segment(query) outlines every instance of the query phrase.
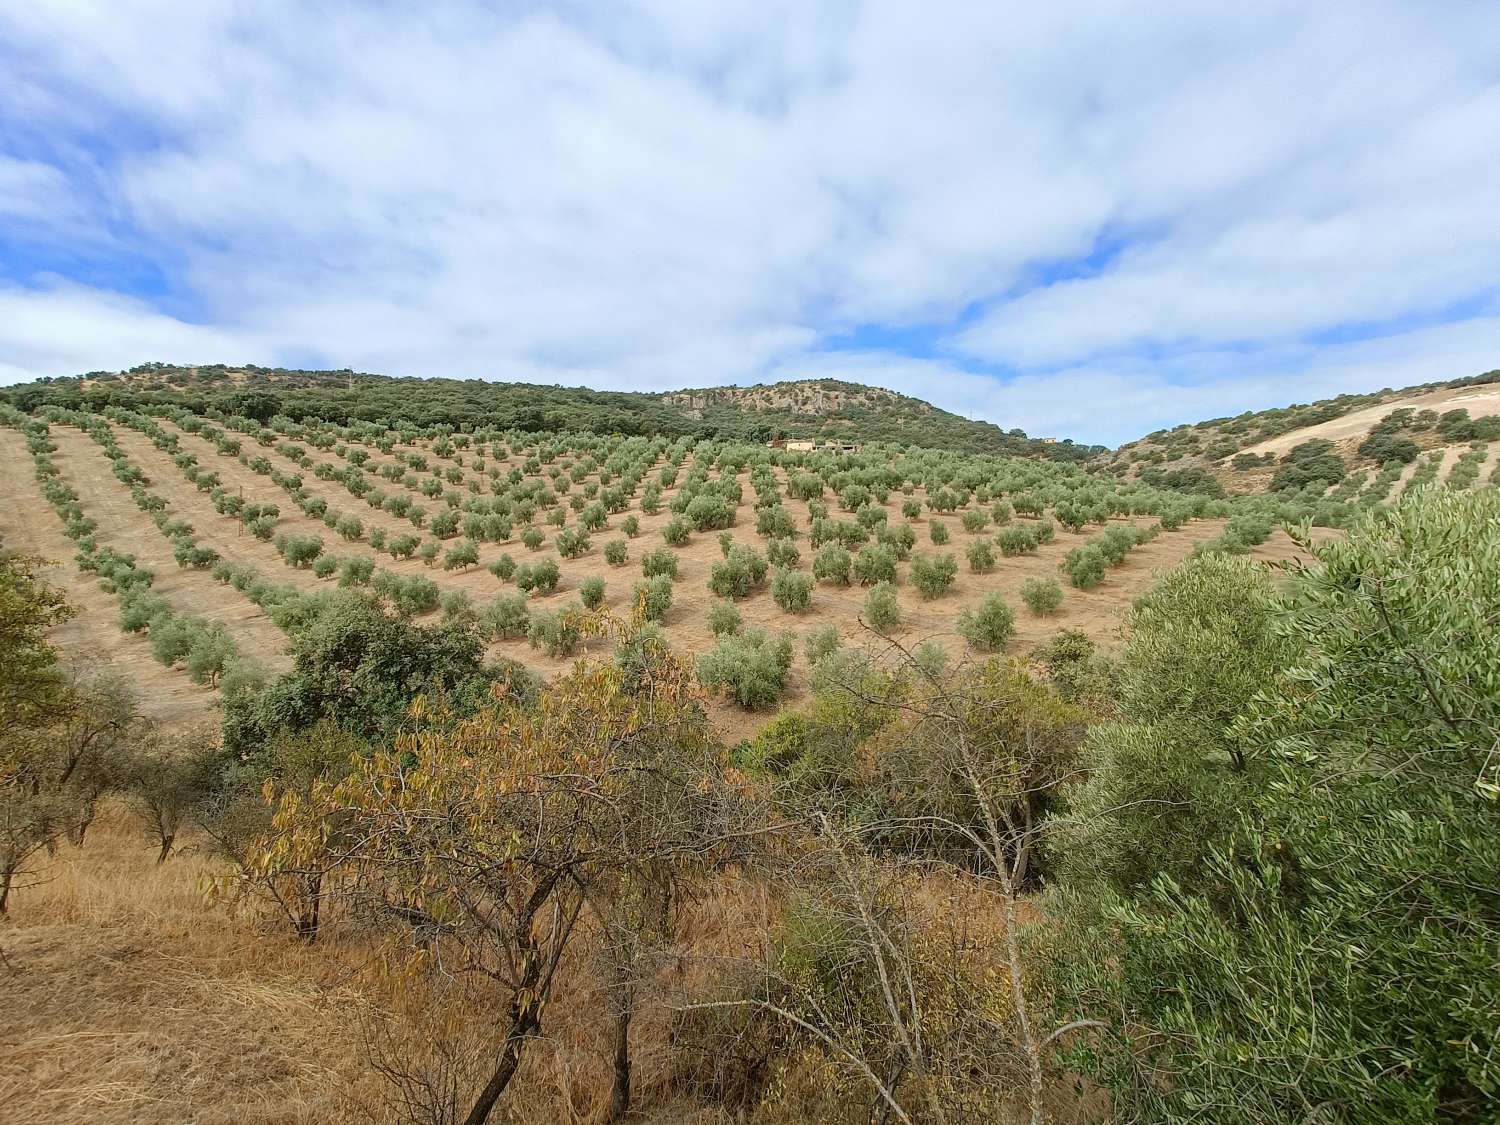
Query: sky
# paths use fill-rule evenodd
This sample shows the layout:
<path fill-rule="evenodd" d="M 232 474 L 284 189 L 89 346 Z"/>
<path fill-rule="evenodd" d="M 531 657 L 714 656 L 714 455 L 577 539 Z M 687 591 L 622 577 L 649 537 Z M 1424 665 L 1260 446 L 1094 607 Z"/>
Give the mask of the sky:
<path fill-rule="evenodd" d="M 880 385 L 1035 435 L 1116 444 L 1161 426 L 1338 394 L 1477 374 L 1500 366 L 1500 13 L 1493 0 L 1209 3 L 636 0 L 502 3 L 158 0 L 50 0 L 0 6 L 0 384 L 156 361 L 275 365 L 652 390 L 830 376 Z"/>

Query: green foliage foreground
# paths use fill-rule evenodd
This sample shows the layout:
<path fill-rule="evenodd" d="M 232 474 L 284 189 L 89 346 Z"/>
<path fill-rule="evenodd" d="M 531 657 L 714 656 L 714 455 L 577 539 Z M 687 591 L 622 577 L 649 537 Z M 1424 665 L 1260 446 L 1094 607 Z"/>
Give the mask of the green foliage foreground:
<path fill-rule="evenodd" d="M 1095 734 L 1092 779 L 1076 794 L 1056 844 L 1070 876 L 1051 893 L 1052 913 L 1065 929 L 1048 958 L 1063 1013 L 1109 1023 L 1071 1062 L 1110 1088 L 1120 1119 L 1233 1122 L 1492 1120 L 1499 1093 L 1500 806 L 1495 748 L 1500 737 L 1500 649 L 1493 636 L 1500 605 L 1500 497 L 1444 494 L 1410 500 L 1316 549 L 1316 564 L 1295 573 L 1283 604 L 1258 576 L 1227 561 L 1191 563 L 1137 612 L 1120 721 Z M 1114 832 L 1080 827 L 1107 807 Z"/>

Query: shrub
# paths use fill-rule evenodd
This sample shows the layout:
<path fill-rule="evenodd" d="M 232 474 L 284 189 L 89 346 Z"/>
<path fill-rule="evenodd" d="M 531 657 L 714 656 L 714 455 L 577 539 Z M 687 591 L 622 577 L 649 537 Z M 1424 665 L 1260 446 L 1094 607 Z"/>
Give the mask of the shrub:
<path fill-rule="evenodd" d="M 847 586 L 850 581 L 852 559 L 847 549 L 836 543 L 830 543 L 819 550 L 813 561 L 813 574 L 816 579 L 841 586 Z"/>
<path fill-rule="evenodd" d="M 1014 634 L 1014 613 L 999 593 L 991 593 L 985 597 L 977 610 L 965 610 L 958 618 L 958 630 L 973 647 L 987 651 L 999 651 Z"/>
<path fill-rule="evenodd" d="M 577 528 L 565 528 L 557 532 L 554 538 L 554 544 L 559 554 L 564 558 L 570 559 L 579 557 L 587 551 L 590 544 L 588 534 Z"/>
<path fill-rule="evenodd" d="M 409 534 L 402 534 L 392 539 L 387 552 L 395 559 L 403 559 L 410 558 L 414 553 L 419 545 L 419 540 L 416 536 Z"/>
<path fill-rule="evenodd" d="M 673 594 L 672 579 L 669 575 L 661 574 L 636 583 L 632 592 L 632 605 L 641 608 L 647 621 L 659 623 L 663 621 L 672 604 Z"/>
<path fill-rule="evenodd" d="M 622 520 L 621 529 L 626 536 L 633 538 L 639 534 L 640 527 L 638 517 L 631 515 Z"/>
<path fill-rule="evenodd" d="M 988 522 L 986 514 L 982 511 L 970 509 L 963 512 L 961 518 L 962 525 L 967 533 L 976 534 L 984 529 Z"/>
<path fill-rule="evenodd" d="M 580 584 L 579 589 L 580 599 L 585 608 L 592 610 L 598 609 L 603 604 L 605 596 L 605 584 L 604 579 L 592 576 L 584 579 Z"/>
<path fill-rule="evenodd" d="M 524 546 L 533 551 L 539 550 L 545 541 L 545 535 L 540 529 L 533 526 L 525 529 L 520 537 Z"/>
<path fill-rule="evenodd" d="M 374 560 L 364 557 L 351 557 L 343 560 L 340 567 L 339 586 L 344 588 L 361 587 L 369 585 L 374 573 Z"/>
<path fill-rule="evenodd" d="M 664 548 L 658 548 L 644 554 L 641 561 L 643 575 L 648 578 L 664 576 L 674 580 L 678 572 L 678 559 L 674 553 Z"/>
<path fill-rule="evenodd" d="M 439 540 L 431 540 L 422 544 L 417 552 L 417 556 L 424 564 L 431 566 L 436 560 L 441 548 Z"/>
<path fill-rule="evenodd" d="M 478 614 L 478 624 L 483 634 L 499 639 L 510 639 L 526 635 L 529 629 L 530 615 L 528 601 L 524 593 L 499 594 Z"/>
<path fill-rule="evenodd" d="M 778 539 L 767 542 L 766 555 L 769 564 L 773 567 L 795 567 L 800 560 L 800 553 L 795 543 L 787 539 Z"/>
<path fill-rule="evenodd" d="M 330 577 L 339 567 L 342 560 L 336 557 L 327 554 L 319 556 L 313 563 L 312 570 L 315 576 L 321 579 Z"/>
<path fill-rule="evenodd" d="M 721 496 L 709 494 L 700 494 L 692 499 L 685 508 L 684 515 L 695 530 L 704 531 L 726 528 L 733 525 L 735 516 L 734 508 Z"/>
<path fill-rule="evenodd" d="M 710 606 L 708 621 L 711 632 L 716 636 L 723 636 L 739 632 L 743 624 L 740 610 L 731 601 L 717 600 Z"/>
<path fill-rule="evenodd" d="M 1038 539 L 1034 524 L 1013 524 L 1003 528 L 997 533 L 996 540 L 1003 556 L 1012 556 L 1029 553 L 1037 549 Z"/>
<path fill-rule="evenodd" d="M 277 551 L 289 565 L 299 568 L 306 568 L 323 551 L 323 542 L 319 537 L 306 535 L 281 535 L 276 538 L 275 545 Z"/>
<path fill-rule="evenodd" d="M 887 546 L 875 544 L 863 547 L 854 558 L 852 568 L 854 576 L 861 585 L 872 585 L 882 582 L 894 582 L 896 578 L 897 560 L 894 550 Z"/>
<path fill-rule="evenodd" d="M 581 607 L 568 606 L 556 612 L 540 611 L 532 615 L 527 630 L 527 638 L 530 646 L 541 650 L 550 657 L 566 656 L 574 653 L 582 642 L 581 618 L 582 612 Z"/>
<path fill-rule="evenodd" d="M 788 613 L 803 613 L 809 608 L 813 580 L 811 575 L 803 571 L 779 567 L 773 575 L 771 583 L 772 598 L 781 609 Z"/>
<path fill-rule="evenodd" d="M 1090 544 L 1071 549 L 1061 565 L 1070 582 L 1077 589 L 1091 589 L 1099 585 L 1102 581 L 1108 565 L 1106 558 L 1095 545 Z"/>
<path fill-rule="evenodd" d="M 736 545 L 731 547 L 726 557 L 713 565 L 711 569 L 708 585 L 711 592 L 720 597 L 741 598 L 748 596 L 765 578 L 768 566 L 764 556 L 750 548 Z"/>
<path fill-rule="evenodd" d="M 966 552 L 971 571 L 977 573 L 984 573 L 992 571 L 995 566 L 995 557 L 993 549 L 989 541 L 984 539 L 972 541 L 968 546 Z"/>
<path fill-rule="evenodd" d="M 952 554 L 935 556 L 913 555 L 910 566 L 910 580 L 924 598 L 931 599 L 941 596 L 952 585 L 957 573 L 957 562 Z"/>
<path fill-rule="evenodd" d="M 814 664 L 825 657 L 838 651 L 840 644 L 840 634 L 834 625 L 826 625 L 811 630 L 804 636 L 804 650 L 808 664 Z"/>
<path fill-rule="evenodd" d="M 949 540 L 949 534 L 946 524 L 938 520 L 933 520 L 929 525 L 929 534 L 931 542 L 938 546 L 945 545 Z"/>
<path fill-rule="evenodd" d="M 506 581 L 514 576 L 516 569 L 516 564 L 513 558 L 508 554 L 502 554 L 487 568 L 491 574 L 501 581 Z"/>
<path fill-rule="evenodd" d="M 674 517 L 663 527 L 663 537 L 668 544 L 674 546 L 683 546 L 688 540 L 691 528 L 687 520 L 681 517 Z"/>
<path fill-rule="evenodd" d="M 754 629 L 738 634 L 721 637 L 713 650 L 698 659 L 697 678 L 706 688 L 722 690 L 742 708 L 753 710 L 773 706 L 782 698 L 793 655 L 791 637 L 773 638 L 763 630 Z"/>
<path fill-rule="evenodd" d="M 901 616 L 896 591 L 890 582 L 882 582 L 873 587 L 866 597 L 863 609 L 863 619 L 868 626 L 883 635 L 888 635 L 900 624 Z"/>
<path fill-rule="evenodd" d="M 478 564 L 478 551 L 477 544 L 472 540 L 466 539 L 451 548 L 444 555 L 442 566 L 445 570 L 465 569 Z"/>
<path fill-rule="evenodd" d="M 1041 616 L 1055 612 L 1061 604 L 1063 597 L 1063 590 L 1056 578 L 1030 577 L 1023 581 L 1020 590 L 1021 597 L 1024 603 L 1033 614 Z"/>
<path fill-rule="evenodd" d="M 361 538 L 364 531 L 362 521 L 356 516 L 343 516 L 338 519 L 335 525 L 336 532 L 347 541 L 354 541 Z"/>
<path fill-rule="evenodd" d="M 515 581 L 518 588 L 526 592 L 534 592 L 544 595 L 552 593 L 556 587 L 560 577 L 557 565 L 552 559 L 545 559 L 533 564 L 528 564 L 518 567 L 515 573 Z"/>
<path fill-rule="evenodd" d="M 606 562 L 612 566 L 624 566 L 628 560 L 628 545 L 626 540 L 622 539 L 609 540 L 604 545 L 603 552 Z"/>

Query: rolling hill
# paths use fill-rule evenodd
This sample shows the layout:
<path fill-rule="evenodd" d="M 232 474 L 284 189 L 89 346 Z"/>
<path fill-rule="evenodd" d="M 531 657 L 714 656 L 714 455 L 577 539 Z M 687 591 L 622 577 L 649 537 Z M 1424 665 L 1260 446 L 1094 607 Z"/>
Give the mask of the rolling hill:
<path fill-rule="evenodd" d="M 926 402 L 880 388 L 829 379 L 784 382 L 768 385 L 692 389 L 661 393 L 625 392 L 476 380 L 399 378 L 349 371 L 316 371 L 246 366 L 178 366 L 150 362 L 124 372 L 95 372 L 9 388 L 0 395 L 26 411 L 43 404 L 73 407 L 100 400 L 128 405 L 213 405 L 264 421 L 277 413 L 291 418 L 338 423 L 392 421 L 418 427 L 446 425 L 461 429 L 483 426 L 534 432 L 589 431 L 608 434 L 713 437 L 739 441 L 766 441 L 773 437 L 900 443 L 968 453 L 1031 456 L 1061 461 L 1082 461 L 1102 453 L 1103 447 L 1031 438 L 1022 431 L 968 419 Z"/>

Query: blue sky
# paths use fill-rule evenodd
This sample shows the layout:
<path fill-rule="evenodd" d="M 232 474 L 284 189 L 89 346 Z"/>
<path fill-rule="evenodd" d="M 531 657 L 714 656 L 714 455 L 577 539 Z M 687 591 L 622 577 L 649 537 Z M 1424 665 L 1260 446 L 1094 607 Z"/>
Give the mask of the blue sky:
<path fill-rule="evenodd" d="M 1187 4 L 902 2 L 322 3 L 52 0 L 0 10 L 0 383 L 157 360 L 300 365 L 651 390 L 829 375 L 888 386 L 1009 428 L 1113 444 L 1159 426 L 1326 395 L 1474 374 L 1500 365 L 1500 11 L 1492 2 Z"/>

